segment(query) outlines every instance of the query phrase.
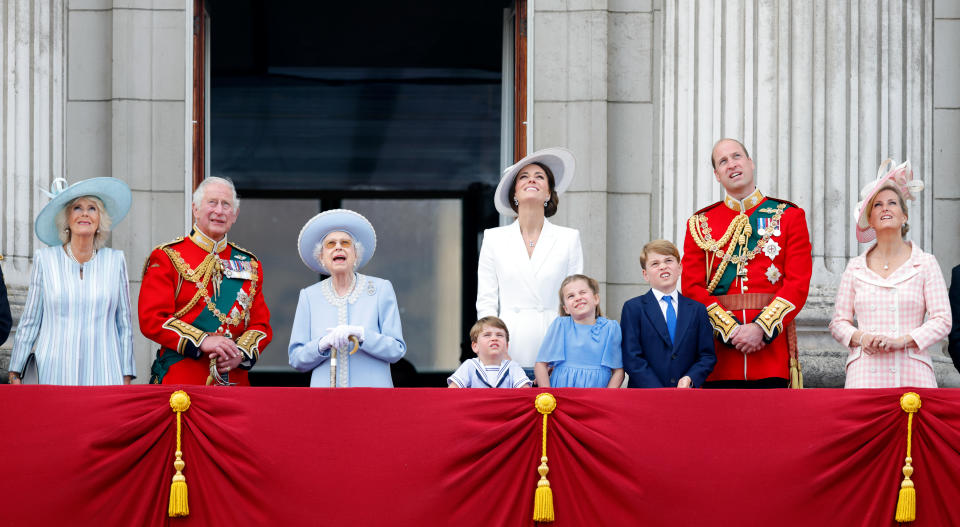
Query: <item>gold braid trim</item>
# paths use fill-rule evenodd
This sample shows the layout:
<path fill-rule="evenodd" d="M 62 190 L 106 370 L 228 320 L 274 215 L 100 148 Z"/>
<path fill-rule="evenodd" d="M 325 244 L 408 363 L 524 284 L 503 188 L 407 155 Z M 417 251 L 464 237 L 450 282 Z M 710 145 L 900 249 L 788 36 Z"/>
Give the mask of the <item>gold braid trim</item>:
<path fill-rule="evenodd" d="M 761 252 L 778 226 L 781 217 L 788 204 L 780 202 L 775 209 L 762 209 L 762 212 L 773 212 L 770 226 L 752 250 L 747 251 L 747 242 L 752 234 L 752 228 L 750 224 L 750 218 L 741 212 L 734 219 L 729 225 L 722 238 L 718 241 L 713 240 L 707 218 L 705 214 L 694 215 L 688 221 L 688 228 L 698 247 L 707 252 L 707 264 L 706 275 L 709 283 L 706 291 L 711 293 L 715 289 L 727 266 L 731 262 L 738 266 L 751 260 Z M 713 266 L 713 257 L 721 257 L 721 262 L 711 279 L 710 271 Z M 725 250 L 721 249 L 729 241 L 730 243 Z M 733 254 L 739 250 L 739 254 Z"/>
<path fill-rule="evenodd" d="M 178 345 L 177 352 L 183 356 L 185 344 L 187 340 L 191 341 L 197 348 L 207 333 L 177 318 L 171 318 L 162 325 L 162 328 L 170 330 L 177 334 L 180 338 Z"/>
<path fill-rule="evenodd" d="M 739 246 L 742 253 L 747 241 L 752 233 L 749 217 L 742 213 L 737 215 L 729 225 L 721 240 L 715 242 L 712 238 L 706 215 L 702 214 L 692 216 L 688 221 L 688 228 L 697 245 L 707 253 L 707 262 L 706 277 L 709 282 L 707 288 L 708 293 L 712 293 L 715 289 L 727 266 L 733 259 L 733 254 Z M 712 269 L 714 256 L 721 257 L 721 262 L 711 278 L 710 271 Z M 729 240 L 729 245 L 725 251 L 721 249 Z"/>
<path fill-rule="evenodd" d="M 170 247 L 164 247 L 163 250 L 170 260 L 181 277 L 185 280 L 193 283 L 197 283 L 197 292 L 188 303 L 174 314 L 174 318 L 180 318 L 191 310 L 206 294 L 207 286 L 218 261 L 218 257 L 211 253 L 206 256 L 196 269 L 191 269 L 178 252 Z"/>
<path fill-rule="evenodd" d="M 259 341 L 266 337 L 266 333 L 258 330 L 246 330 L 236 342 L 237 346 L 241 349 L 248 358 L 258 360 L 260 352 L 258 345 Z"/>
<path fill-rule="evenodd" d="M 764 331 L 768 338 L 773 338 L 775 330 L 782 329 L 782 324 L 784 319 L 787 314 L 795 309 L 795 305 L 781 297 L 776 297 L 767 307 L 763 309 L 756 321 Z"/>
<path fill-rule="evenodd" d="M 150 262 L 150 258 L 154 252 L 158 249 L 176 244 L 184 240 L 184 237 L 181 236 L 171 241 L 155 246 L 148 254 L 148 256 L 144 262 L 141 276 L 144 276 L 148 268 Z"/>
<path fill-rule="evenodd" d="M 706 308 L 711 324 L 716 332 L 724 342 L 728 342 L 733 331 L 738 325 L 736 320 L 731 312 L 723 309 L 719 304 L 715 302 Z"/>
<path fill-rule="evenodd" d="M 205 302 L 207 307 L 217 318 L 222 324 L 233 325 L 238 325 L 251 305 L 257 292 L 258 273 L 254 273 L 251 279 L 251 288 L 247 294 L 248 302 L 241 304 L 241 309 L 228 318 L 216 306 L 208 292 L 208 285 L 212 277 L 222 273 L 223 267 L 218 256 L 212 253 L 207 254 L 203 261 L 193 270 L 175 249 L 164 246 L 163 251 L 167 254 L 178 273 L 184 280 L 196 283 L 197 292 L 188 303 L 174 314 L 174 318 L 179 318 L 190 311 L 202 298 Z M 256 271 L 259 265 L 258 261 L 251 261 L 251 267 Z"/>
<path fill-rule="evenodd" d="M 238 325 L 240 321 L 245 318 L 245 313 L 247 313 L 257 292 L 258 274 L 255 272 L 250 280 L 251 284 L 249 291 L 246 295 L 246 302 L 240 302 L 241 309 L 237 310 L 232 316 L 228 317 L 221 312 L 216 306 L 214 302 L 207 292 L 206 286 L 201 291 L 206 302 L 206 306 L 218 319 L 222 323 L 228 325 Z M 251 265 L 256 272 L 258 266 L 258 262 L 252 260 Z"/>

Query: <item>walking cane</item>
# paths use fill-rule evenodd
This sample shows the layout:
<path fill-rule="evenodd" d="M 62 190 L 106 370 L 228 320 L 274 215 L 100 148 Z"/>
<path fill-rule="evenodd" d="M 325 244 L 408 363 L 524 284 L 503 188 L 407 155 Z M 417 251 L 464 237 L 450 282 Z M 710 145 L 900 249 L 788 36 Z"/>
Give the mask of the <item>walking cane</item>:
<path fill-rule="evenodd" d="M 330 363 L 330 387 L 337 387 L 337 364 L 338 356 L 341 352 L 341 350 L 337 348 L 332 348 Z M 348 356 L 353 354 L 359 349 L 359 341 L 357 337 L 352 334 L 349 339 L 353 344 L 353 349 L 342 358 L 346 360 Z"/>

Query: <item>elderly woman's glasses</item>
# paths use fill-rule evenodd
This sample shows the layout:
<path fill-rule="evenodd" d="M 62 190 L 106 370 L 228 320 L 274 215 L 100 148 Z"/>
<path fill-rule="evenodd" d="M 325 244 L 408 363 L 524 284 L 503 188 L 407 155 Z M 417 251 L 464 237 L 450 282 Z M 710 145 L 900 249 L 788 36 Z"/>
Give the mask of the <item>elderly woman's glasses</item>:
<path fill-rule="evenodd" d="M 342 248 L 347 249 L 352 246 L 352 242 L 350 239 L 338 240 L 331 240 L 324 241 L 324 247 L 327 249 L 333 249 L 339 244 Z"/>

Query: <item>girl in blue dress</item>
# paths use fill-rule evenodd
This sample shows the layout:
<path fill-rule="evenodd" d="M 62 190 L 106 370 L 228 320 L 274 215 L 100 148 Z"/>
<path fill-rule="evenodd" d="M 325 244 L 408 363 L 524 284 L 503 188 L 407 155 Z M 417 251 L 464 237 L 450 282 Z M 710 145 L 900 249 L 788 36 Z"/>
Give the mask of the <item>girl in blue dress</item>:
<path fill-rule="evenodd" d="M 540 347 L 535 366 L 535 377 L 539 387 L 552 387 L 619 388 L 624 380 L 621 350 L 621 330 L 618 322 L 603 317 L 599 304 L 599 286 L 596 280 L 581 274 L 574 274 L 563 280 L 560 290 L 560 316 L 553 321 Z"/>

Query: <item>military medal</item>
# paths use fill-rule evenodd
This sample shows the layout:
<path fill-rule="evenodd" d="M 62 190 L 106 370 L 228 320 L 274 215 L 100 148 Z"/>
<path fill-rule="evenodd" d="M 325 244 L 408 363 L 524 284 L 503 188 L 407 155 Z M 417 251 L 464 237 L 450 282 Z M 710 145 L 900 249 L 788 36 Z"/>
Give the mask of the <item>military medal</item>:
<path fill-rule="evenodd" d="M 757 218 L 757 233 L 761 236 L 765 235 L 767 226 L 769 223 L 769 218 Z"/>
<path fill-rule="evenodd" d="M 766 276 L 769 281 L 774 285 L 780 279 L 782 275 L 779 269 L 775 265 L 771 264 L 766 271 Z"/>
<path fill-rule="evenodd" d="M 774 260 L 780 252 L 781 248 L 775 240 L 769 239 L 765 245 L 764 243 L 763 250 L 764 254 L 772 260 Z"/>
<path fill-rule="evenodd" d="M 228 278 L 244 280 L 252 280 L 255 275 L 251 262 L 247 261 L 233 260 L 221 260 L 224 272 L 224 276 Z"/>

